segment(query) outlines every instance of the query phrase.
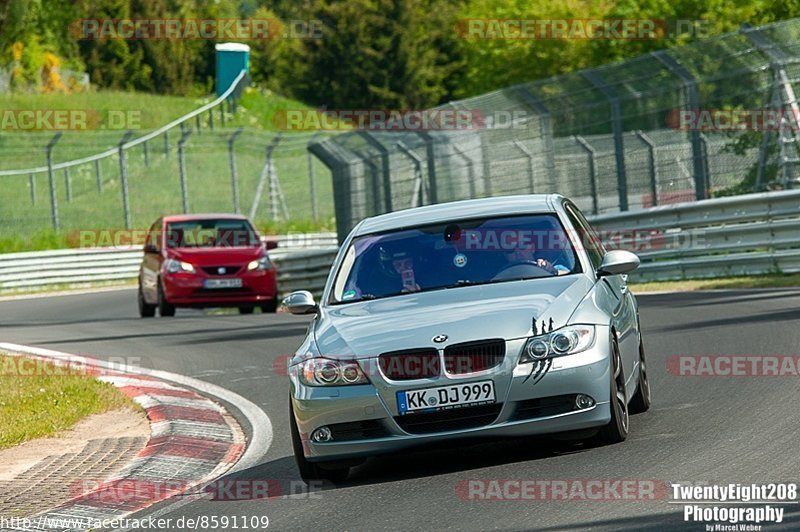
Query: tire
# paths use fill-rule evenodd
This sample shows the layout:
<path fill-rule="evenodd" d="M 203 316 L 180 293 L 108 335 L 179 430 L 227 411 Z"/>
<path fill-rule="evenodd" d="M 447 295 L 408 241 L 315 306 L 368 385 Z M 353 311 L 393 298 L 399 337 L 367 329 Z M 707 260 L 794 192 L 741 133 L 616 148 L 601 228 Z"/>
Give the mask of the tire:
<path fill-rule="evenodd" d="M 613 444 L 622 442 L 627 438 L 629 431 L 629 414 L 628 399 L 625 386 L 625 376 L 618 344 L 615 337 L 612 342 L 612 361 L 611 365 L 610 398 L 611 420 L 607 425 L 601 428 L 597 435 L 598 442 L 602 444 Z"/>
<path fill-rule="evenodd" d="M 275 313 L 277 310 L 278 302 L 277 297 L 266 302 L 261 305 L 261 309 L 263 313 Z"/>
<path fill-rule="evenodd" d="M 239 308 L 238 306 L 239 314 L 243 315 L 252 314 L 254 310 L 254 307 L 250 306 L 240 306 Z"/>
<path fill-rule="evenodd" d="M 168 303 L 164 294 L 162 285 L 159 279 L 158 286 L 158 309 L 160 317 L 171 317 L 175 315 L 176 307 Z"/>
<path fill-rule="evenodd" d="M 645 354 L 643 344 L 640 339 L 639 351 L 640 365 L 639 363 L 640 372 L 637 390 L 631 400 L 629 408 L 631 414 L 638 414 L 648 411 L 651 405 L 651 390 L 645 360 Z"/>
<path fill-rule="evenodd" d="M 292 444 L 295 459 L 301 478 L 307 483 L 311 481 L 327 480 L 334 483 L 342 481 L 348 478 L 350 467 L 337 467 L 335 461 L 325 464 L 309 462 L 305 457 L 303 450 L 302 442 L 300 437 L 290 398 L 289 401 L 289 413 Z"/>
<path fill-rule="evenodd" d="M 137 298 L 139 314 L 141 318 L 154 317 L 156 309 L 156 305 L 149 304 L 145 301 L 142 290 L 141 285 L 139 285 L 138 289 Z"/>

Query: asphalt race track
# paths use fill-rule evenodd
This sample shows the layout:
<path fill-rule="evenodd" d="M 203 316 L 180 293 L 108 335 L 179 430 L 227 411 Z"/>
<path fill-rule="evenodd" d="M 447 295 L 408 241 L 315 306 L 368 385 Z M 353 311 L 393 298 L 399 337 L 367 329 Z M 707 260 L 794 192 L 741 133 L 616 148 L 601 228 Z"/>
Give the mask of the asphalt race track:
<path fill-rule="evenodd" d="M 629 440 L 616 446 L 594 447 L 537 439 L 490 441 L 418 451 L 371 460 L 355 470 L 345 484 L 280 499 L 233 501 L 193 501 L 165 512 L 166 503 L 146 511 L 166 517 L 231 516 L 269 516 L 271 530 L 434 530 L 523 530 L 639 530 L 646 528 L 705 530 L 704 523 L 684 523 L 681 504 L 671 504 L 669 495 L 654 501 L 500 501 L 462 500 L 455 487 L 466 479 L 646 479 L 667 482 L 763 484 L 800 481 L 800 409 L 798 405 L 798 377 L 684 377 L 669 374 L 666 361 L 673 355 L 797 355 L 800 344 L 800 291 L 773 290 L 639 296 L 654 406 L 648 413 L 632 417 Z M 0 302 L 0 340 L 99 357 L 137 357 L 142 366 L 187 375 L 231 389 L 262 407 L 273 423 L 274 441 L 259 465 L 238 478 L 278 480 L 285 491 L 302 486 L 293 463 L 287 420 L 287 379 L 274 370 L 275 360 L 294 351 L 307 327 L 307 318 L 284 315 L 213 315 L 179 309 L 175 319 L 138 319 L 133 289 L 108 292 Z M 800 505 L 786 505 L 783 525 L 769 525 L 765 530 L 800 529 Z"/>

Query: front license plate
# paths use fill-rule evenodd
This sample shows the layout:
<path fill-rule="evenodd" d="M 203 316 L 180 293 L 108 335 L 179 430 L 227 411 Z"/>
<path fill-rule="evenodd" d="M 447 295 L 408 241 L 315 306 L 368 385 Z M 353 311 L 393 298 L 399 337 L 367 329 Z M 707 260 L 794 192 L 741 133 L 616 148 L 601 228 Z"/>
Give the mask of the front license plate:
<path fill-rule="evenodd" d="M 204 280 L 204 287 L 210 289 L 214 289 L 237 288 L 242 287 L 242 280 L 238 278 L 231 278 L 227 279 L 208 279 Z"/>
<path fill-rule="evenodd" d="M 472 382 L 425 389 L 402 391 L 397 392 L 398 411 L 402 415 L 414 413 L 420 411 L 437 411 L 472 406 L 477 406 L 494 403 L 496 400 L 493 380 Z"/>

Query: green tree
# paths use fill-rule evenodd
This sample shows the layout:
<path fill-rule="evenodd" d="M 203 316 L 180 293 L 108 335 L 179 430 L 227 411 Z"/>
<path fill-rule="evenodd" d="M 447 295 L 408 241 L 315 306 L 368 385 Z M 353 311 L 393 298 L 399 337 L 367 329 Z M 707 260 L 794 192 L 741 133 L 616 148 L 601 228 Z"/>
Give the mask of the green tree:
<path fill-rule="evenodd" d="M 300 14 L 302 19 L 322 21 L 322 38 L 303 40 L 292 48 L 293 55 L 281 57 L 275 73 L 278 82 L 295 97 L 314 104 L 356 108 L 414 108 L 434 105 L 449 93 L 448 78 L 459 64 L 453 33 L 448 29 L 455 13 L 456 2 L 441 0 L 318 0 L 305 7 Z"/>

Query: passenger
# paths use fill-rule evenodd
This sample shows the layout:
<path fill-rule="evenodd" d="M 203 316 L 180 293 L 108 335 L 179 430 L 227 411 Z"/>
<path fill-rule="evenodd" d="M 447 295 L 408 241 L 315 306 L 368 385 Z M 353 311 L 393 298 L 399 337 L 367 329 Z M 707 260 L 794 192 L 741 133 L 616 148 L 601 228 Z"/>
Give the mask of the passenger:
<path fill-rule="evenodd" d="M 515 248 L 504 250 L 504 255 L 507 261 L 505 268 L 512 264 L 518 264 L 525 263 L 535 265 L 544 270 L 552 275 L 563 275 L 571 272 L 569 269 L 561 265 L 555 265 L 548 260 L 537 256 L 537 250 L 532 238 L 529 242 L 521 243 Z"/>

